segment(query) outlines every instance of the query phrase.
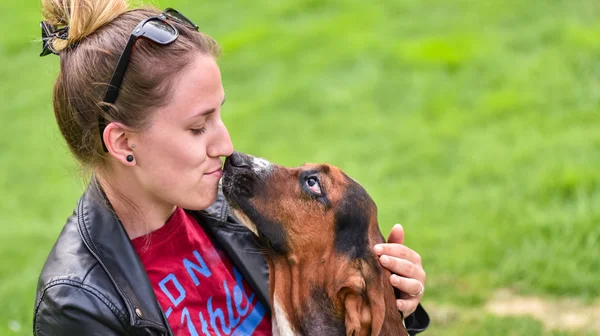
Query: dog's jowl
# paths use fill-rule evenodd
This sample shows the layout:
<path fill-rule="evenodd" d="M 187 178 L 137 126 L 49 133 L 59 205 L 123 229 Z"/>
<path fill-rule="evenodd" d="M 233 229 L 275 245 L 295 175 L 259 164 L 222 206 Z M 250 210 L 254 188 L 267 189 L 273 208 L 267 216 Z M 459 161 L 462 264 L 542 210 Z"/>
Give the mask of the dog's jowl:
<path fill-rule="evenodd" d="M 361 185 L 334 166 L 323 164 L 308 164 L 295 168 L 288 168 L 270 163 L 265 160 L 237 152 L 227 158 L 224 166 L 223 191 L 236 216 L 245 225 L 256 234 L 264 246 L 269 269 L 270 292 L 272 305 L 273 335 L 408 335 L 403 325 L 401 313 L 396 308 L 394 290 L 389 282 L 390 272 L 382 267 L 372 249 L 375 244 L 384 242 L 377 221 L 377 210 L 374 202 Z"/>

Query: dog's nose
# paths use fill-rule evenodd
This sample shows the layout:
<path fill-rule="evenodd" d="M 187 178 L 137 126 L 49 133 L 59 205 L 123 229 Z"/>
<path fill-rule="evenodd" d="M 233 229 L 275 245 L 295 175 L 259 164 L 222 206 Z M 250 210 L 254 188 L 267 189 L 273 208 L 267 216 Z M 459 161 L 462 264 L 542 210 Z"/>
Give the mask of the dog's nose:
<path fill-rule="evenodd" d="M 232 154 L 229 158 L 230 163 L 233 167 L 242 168 L 249 168 L 249 164 L 247 160 L 247 156 L 235 151 Z"/>

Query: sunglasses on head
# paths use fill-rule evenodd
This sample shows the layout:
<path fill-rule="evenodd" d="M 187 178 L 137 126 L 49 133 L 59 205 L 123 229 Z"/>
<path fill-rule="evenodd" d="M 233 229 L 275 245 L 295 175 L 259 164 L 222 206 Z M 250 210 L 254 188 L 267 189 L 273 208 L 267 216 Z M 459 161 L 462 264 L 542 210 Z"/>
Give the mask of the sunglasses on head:
<path fill-rule="evenodd" d="M 134 46 L 137 40 L 142 37 L 162 45 L 167 45 L 175 41 L 179 35 L 179 30 L 170 22 L 175 22 L 191 29 L 198 31 L 198 26 L 182 14 L 176 10 L 171 8 L 166 8 L 161 14 L 142 20 L 135 28 L 132 32 L 128 41 L 121 55 L 113 73 L 107 90 L 103 100 L 104 104 L 102 109 L 108 110 L 109 104 L 113 104 L 116 102 L 121 85 L 131 57 Z M 103 132 L 107 125 L 106 119 L 101 114 L 99 117 L 99 128 L 102 145 L 105 152 L 109 152 L 103 139 Z"/>

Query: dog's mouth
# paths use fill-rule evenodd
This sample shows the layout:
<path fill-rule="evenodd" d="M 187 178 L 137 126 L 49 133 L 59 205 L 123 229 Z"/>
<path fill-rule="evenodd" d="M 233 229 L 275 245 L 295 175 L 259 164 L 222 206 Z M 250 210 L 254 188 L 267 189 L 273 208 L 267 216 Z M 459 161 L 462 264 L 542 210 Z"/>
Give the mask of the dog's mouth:
<path fill-rule="evenodd" d="M 258 242 L 261 246 L 270 250 L 274 250 L 272 241 L 269 237 L 259 230 L 257 225 L 239 208 L 232 207 L 232 212 L 235 217 L 256 236 Z"/>
<path fill-rule="evenodd" d="M 258 228 L 262 225 L 257 225 L 254 221 L 250 219 L 238 205 L 230 201 L 231 211 L 234 216 L 238 219 L 238 221 L 251 231 L 255 235 L 256 239 L 261 246 L 268 249 L 272 251 L 276 250 L 272 241 L 271 238 Z"/>
<path fill-rule="evenodd" d="M 257 228 L 256 224 L 247 217 L 243 211 L 242 211 L 238 208 L 232 208 L 232 212 L 235 217 L 245 226 L 252 232 L 257 236 L 260 236 L 259 232 Z"/>
<path fill-rule="evenodd" d="M 246 227 L 257 236 L 259 236 L 259 232 L 256 225 L 243 211 L 240 204 L 246 204 L 252 195 L 251 185 L 251 181 L 249 177 L 241 177 L 240 174 L 237 174 L 229 167 L 229 169 L 226 160 L 222 183 L 223 193 L 231 208 L 233 215 Z"/>

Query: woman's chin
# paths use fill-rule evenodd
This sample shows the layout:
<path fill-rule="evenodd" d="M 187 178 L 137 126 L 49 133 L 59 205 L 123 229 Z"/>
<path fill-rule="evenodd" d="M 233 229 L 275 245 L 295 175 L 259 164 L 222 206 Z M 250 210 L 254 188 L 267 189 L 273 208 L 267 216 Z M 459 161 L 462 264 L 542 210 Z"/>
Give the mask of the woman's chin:
<path fill-rule="evenodd" d="M 216 189 L 214 194 L 208 195 L 204 194 L 197 197 L 193 199 L 186 199 L 182 207 L 189 210 L 204 210 L 211 206 L 211 205 L 215 203 L 217 196 Z"/>

